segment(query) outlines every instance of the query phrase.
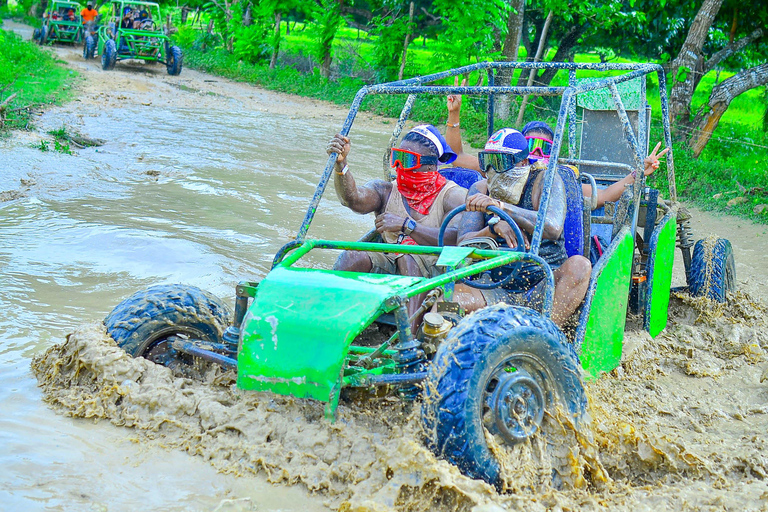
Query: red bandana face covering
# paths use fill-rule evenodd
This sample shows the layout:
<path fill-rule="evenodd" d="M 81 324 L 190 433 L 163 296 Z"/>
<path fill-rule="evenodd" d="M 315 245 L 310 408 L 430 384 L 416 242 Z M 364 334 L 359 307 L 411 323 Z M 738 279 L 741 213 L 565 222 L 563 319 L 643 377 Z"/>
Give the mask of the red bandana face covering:
<path fill-rule="evenodd" d="M 398 165 L 396 170 L 397 172 L 397 186 L 398 190 L 406 199 L 411 208 L 424 215 L 428 214 L 429 210 L 440 191 L 447 181 L 438 171 L 426 172 L 421 172 L 405 171 Z"/>

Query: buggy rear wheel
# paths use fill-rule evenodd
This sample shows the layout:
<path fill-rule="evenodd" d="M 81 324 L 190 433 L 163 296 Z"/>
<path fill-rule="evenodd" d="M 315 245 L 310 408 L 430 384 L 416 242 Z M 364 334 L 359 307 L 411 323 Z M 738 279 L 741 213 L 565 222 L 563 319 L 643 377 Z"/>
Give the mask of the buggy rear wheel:
<path fill-rule="evenodd" d="M 173 336 L 178 336 L 218 343 L 222 342 L 223 333 L 232 320 L 229 308 L 218 298 L 196 287 L 181 285 L 159 285 L 136 293 L 123 301 L 105 318 L 104 322 L 108 333 L 123 350 L 133 357 L 144 357 L 158 364 L 180 371 L 188 376 L 198 376 L 194 358 L 175 351 L 169 339 Z"/>
<path fill-rule="evenodd" d="M 727 292 L 734 292 L 736 288 L 736 281 L 735 264 L 731 243 L 726 239 L 710 237 L 706 239 L 697 241 L 694 247 L 691 261 L 689 281 L 689 290 L 691 295 L 696 297 L 701 296 L 720 302 L 725 302 L 727 298 Z"/>
<path fill-rule="evenodd" d="M 558 408 L 566 415 L 566 422 L 577 428 L 588 420 L 586 395 L 580 379 L 577 356 L 562 334 L 552 321 L 527 308 L 501 304 L 484 309 L 463 320 L 449 335 L 436 354 L 425 381 L 422 414 L 427 445 L 435 454 L 448 460 L 469 476 L 501 487 L 501 464 L 486 440 L 486 430 L 502 445 L 514 445 L 542 434 L 549 444 L 552 440 L 546 432 L 549 427 L 558 423 Z"/>

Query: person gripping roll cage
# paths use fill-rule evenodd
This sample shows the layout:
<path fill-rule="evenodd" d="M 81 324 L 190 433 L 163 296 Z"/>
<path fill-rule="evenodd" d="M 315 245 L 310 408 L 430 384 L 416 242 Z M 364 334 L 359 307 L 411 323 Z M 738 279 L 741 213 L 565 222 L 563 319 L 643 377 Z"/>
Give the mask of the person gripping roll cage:
<path fill-rule="evenodd" d="M 492 239 L 501 246 L 516 248 L 517 242 L 511 227 L 504 221 L 488 213 L 488 206 L 501 207 L 522 230 L 526 244 L 535 227 L 543 186 L 544 171 L 530 164 L 528 142 L 524 136 L 516 130 L 505 128 L 494 133 L 478 156 L 479 167 L 485 171 L 487 178 L 476 183 L 469 190 L 466 202 L 467 212 L 462 216 L 458 236 L 458 243 L 470 242 L 474 239 Z M 554 297 L 551 318 L 560 327 L 573 313 L 585 296 L 591 271 L 589 259 L 579 255 L 566 257 L 563 233 L 566 208 L 565 188 L 560 176 L 556 173 L 549 194 L 549 201 L 539 254 L 553 269 L 555 281 Z M 491 279 L 499 281 L 511 273 L 515 276 L 504 285 L 488 290 L 481 290 L 457 283 L 454 297 L 468 312 L 500 302 L 529 304 L 535 307 L 540 305 L 546 283 L 544 272 L 535 263 L 517 262 L 491 271 Z"/>
<path fill-rule="evenodd" d="M 438 173 L 438 163 L 452 163 L 456 155 L 435 127 L 427 124 L 416 126 L 405 135 L 398 147 L 392 149 L 390 163 L 397 176 L 395 184 L 382 180 L 372 180 L 361 186 L 357 185 L 347 160 L 351 147 L 351 138 L 337 134 L 328 143 L 327 154 L 337 153 L 333 176 L 335 189 L 341 204 L 360 214 L 375 213 L 375 227 L 385 243 L 436 246 L 441 224 L 449 212 L 464 203 L 467 191 Z M 435 264 L 438 257 L 395 253 L 345 251 L 339 256 L 334 269 L 369 273 L 396 274 L 421 277 L 431 277 L 440 273 Z M 456 221 L 445 232 L 445 244 L 455 245 L 457 235 Z M 422 298 L 416 296 L 408 305 L 410 315 L 420 306 Z"/>

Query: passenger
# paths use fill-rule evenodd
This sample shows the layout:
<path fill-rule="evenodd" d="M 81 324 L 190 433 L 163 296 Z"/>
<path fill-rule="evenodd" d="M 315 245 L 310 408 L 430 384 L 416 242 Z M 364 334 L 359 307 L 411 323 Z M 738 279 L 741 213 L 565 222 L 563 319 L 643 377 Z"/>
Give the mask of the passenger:
<path fill-rule="evenodd" d="M 123 16 L 121 21 L 120 28 L 125 29 L 131 29 L 133 26 L 133 15 L 132 11 L 130 7 L 126 6 L 123 12 Z"/>
<path fill-rule="evenodd" d="M 542 121 L 533 121 L 526 124 L 522 131 L 529 143 L 529 150 L 534 158 L 530 159 L 535 161 L 540 159 L 544 165 L 548 165 L 554 134 L 548 124 Z M 598 189 L 597 198 L 597 208 L 602 207 L 605 203 L 618 201 L 627 185 L 634 183 L 636 173 L 632 172 L 628 174 L 622 179 L 603 189 Z M 645 160 L 644 175 L 649 177 L 659 166 L 659 159 L 669 151 L 669 147 L 656 154 L 661 145 L 660 141 Z M 590 197 L 592 192 L 590 184 L 582 184 L 583 196 Z M 574 168 L 577 174 L 579 172 Z"/>
<path fill-rule="evenodd" d="M 341 204 L 360 214 L 376 213 L 375 227 L 386 243 L 409 245 L 437 245 L 438 233 L 444 218 L 452 210 L 464 203 L 467 191 L 441 175 L 437 169 L 439 163 L 451 163 L 457 156 L 433 125 L 418 125 L 406 134 L 399 147 L 392 150 L 391 163 L 397 174 L 396 185 L 383 180 L 373 180 L 362 186 L 357 186 L 348 165 L 347 158 L 351 148 L 350 139 L 338 134 L 332 138 L 327 147 L 327 154 L 338 153 L 335 165 L 334 185 Z M 435 264 L 438 257 L 392 253 L 344 251 L 337 262 L 336 269 L 359 272 L 431 277 L 440 273 Z M 445 244 L 456 245 L 457 229 L 449 226 L 445 234 Z M 410 315 L 421 303 L 413 299 L 409 304 Z"/>
<path fill-rule="evenodd" d="M 66 15 L 64 19 L 67 21 L 75 21 L 76 17 L 75 18 L 75 13 L 73 8 L 69 8 L 66 13 Z"/>
<path fill-rule="evenodd" d="M 480 166 L 477 157 L 464 153 L 459 127 L 460 123 L 461 95 L 448 95 L 447 100 L 448 116 L 446 132 L 446 138 L 449 144 L 457 150 L 457 158 L 454 163 L 455 166 L 478 170 L 482 173 L 486 172 Z M 528 141 L 531 164 L 540 159 L 542 164 L 547 166 L 555 132 L 543 121 L 532 121 L 525 125 L 522 132 Z M 597 197 L 597 208 L 603 206 L 605 202 L 615 202 L 620 198 L 626 186 L 634 182 L 635 174 L 631 173 L 603 190 L 598 188 Z M 646 159 L 644 172 L 646 176 L 652 174 L 659 166 L 659 159 L 668 152 L 670 148 L 666 148 L 660 153 L 656 154 L 662 143 L 658 144 Z M 591 185 L 582 183 L 582 191 L 585 196 L 591 196 Z M 578 169 L 569 165 L 573 169 L 578 176 Z M 463 80 L 462 86 L 466 85 L 466 80 Z M 458 76 L 454 84 L 458 85 Z"/>
<path fill-rule="evenodd" d="M 478 237 L 502 240 L 501 244 L 513 248 L 517 246 L 517 241 L 510 226 L 498 217 L 487 215 L 487 208 L 492 205 L 502 208 L 520 226 L 528 246 L 528 237 L 534 232 L 541 195 L 544 173 L 532 166 L 528 159 L 528 142 L 518 130 L 506 128 L 493 133 L 480 155 L 488 178 L 475 183 L 470 189 L 466 201 L 467 211 L 461 219 L 458 237 L 459 243 Z M 551 318 L 560 327 L 570 317 L 584 298 L 590 279 L 591 265 L 588 259 L 580 255 L 567 257 L 563 234 L 566 206 L 565 189 L 561 178 L 556 174 L 550 193 L 549 202 L 539 254 L 554 270 L 555 286 Z M 493 276 L 496 281 L 514 272 L 514 277 L 504 286 L 483 291 L 463 284 L 456 284 L 454 298 L 468 312 L 501 302 L 518 303 L 522 300 L 532 305 L 542 299 L 546 284 L 545 275 L 536 264 L 522 262 L 503 267 Z"/>
<path fill-rule="evenodd" d="M 94 22 L 98 15 L 98 11 L 93 8 L 93 4 L 90 2 L 88 2 L 86 8 L 82 9 L 81 14 L 82 19 L 84 25 L 90 22 Z"/>

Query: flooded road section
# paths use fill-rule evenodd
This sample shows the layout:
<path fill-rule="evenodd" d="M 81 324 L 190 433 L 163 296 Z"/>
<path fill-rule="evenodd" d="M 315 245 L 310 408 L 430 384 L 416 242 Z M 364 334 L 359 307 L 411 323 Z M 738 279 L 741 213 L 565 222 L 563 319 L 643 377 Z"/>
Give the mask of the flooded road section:
<path fill-rule="evenodd" d="M 141 442 L 132 430 L 110 428 L 108 422 L 75 421 L 53 412 L 44 404 L 29 366 L 32 356 L 60 341 L 78 325 L 103 318 L 125 296 L 156 283 L 190 283 L 211 291 L 232 305 L 237 281 L 262 278 L 278 248 L 295 236 L 325 162 L 324 147 L 331 135 L 340 128 L 347 111 L 263 92 L 248 86 L 227 83 L 226 97 L 219 79 L 186 70 L 180 77 L 168 78 L 163 67 L 119 65 L 113 73 L 102 72 L 95 62 L 84 64 L 74 50 L 57 50 L 83 74 L 76 100 L 63 108 L 54 108 L 35 121 L 40 132 L 20 133 L 0 142 L 0 288 L 0 334 L 0 468 L 0 501 L 2 510 L 70 509 L 119 510 L 212 510 L 224 500 L 246 498 L 260 510 L 326 510 L 322 500 L 308 497 L 302 488 L 273 488 L 263 477 L 237 478 L 220 474 L 204 460 Z M 341 207 L 330 189 L 313 226 L 314 236 L 353 240 L 368 229 L 372 221 Z M 105 141 L 104 146 L 77 150 L 71 155 L 36 149 L 47 131 L 62 128 Z M 364 128 L 355 131 L 357 176 L 381 176 L 380 149 L 374 160 L 366 160 L 364 148 L 382 148 L 389 138 L 382 129 L 373 132 Z"/>
<path fill-rule="evenodd" d="M 295 235 L 325 160 L 324 144 L 341 125 L 347 110 L 272 93 L 187 70 L 179 77 L 168 77 L 160 67 L 118 64 L 114 72 L 101 72 L 96 63 L 83 63 L 75 50 L 57 49 L 60 56 L 83 75 L 76 101 L 40 116 L 38 132 L 21 133 L 0 142 L 0 305 L 5 313 L 0 319 L 0 502 L 5 510 L 166 510 L 351 511 L 650 510 L 768 510 L 768 382 L 760 382 L 767 364 L 768 334 L 765 283 L 768 279 L 768 238 L 765 227 L 696 212 L 694 226 L 699 237 L 715 234 L 733 241 L 740 290 L 726 306 L 674 296 L 669 327 L 654 341 L 642 332 L 627 332 L 622 366 L 587 386 L 592 418 L 590 437 L 560 446 L 552 457 L 542 457 L 536 442 L 501 451 L 508 493 L 467 478 L 422 446 L 419 416 L 395 400 L 341 404 L 338 423 L 324 422 L 322 403 L 237 391 L 230 374 L 211 375 L 206 384 L 175 377 L 168 369 L 124 355 L 105 334 L 101 320 L 124 296 L 156 283 L 187 283 L 207 289 L 232 304 L 235 283 L 264 276 L 276 250 Z M 381 154 L 393 125 L 365 116 L 354 126 L 350 168 L 360 182 L 382 175 Z M 318 237 L 354 240 L 371 226 L 372 216 L 357 216 L 339 205 L 330 186 L 309 234 Z M 102 147 L 75 150 L 71 156 L 34 149 L 46 131 L 63 127 L 106 142 Z M 565 486 L 553 487 L 552 470 L 560 472 Z M 329 266 L 333 255 L 317 256 L 313 263 Z M 676 261 L 676 284 L 682 284 L 681 263 Z"/>

